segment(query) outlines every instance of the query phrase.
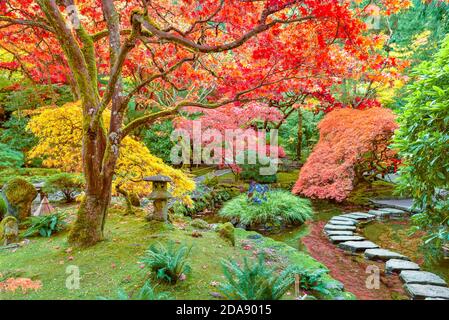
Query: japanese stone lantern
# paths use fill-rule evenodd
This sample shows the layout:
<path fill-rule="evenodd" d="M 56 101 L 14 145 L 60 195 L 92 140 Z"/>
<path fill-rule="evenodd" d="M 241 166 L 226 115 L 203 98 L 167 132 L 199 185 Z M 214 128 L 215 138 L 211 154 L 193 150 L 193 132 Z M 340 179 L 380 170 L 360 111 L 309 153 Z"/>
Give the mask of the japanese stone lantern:
<path fill-rule="evenodd" d="M 167 204 L 168 200 L 172 198 L 172 196 L 168 190 L 168 184 L 173 181 L 169 177 L 161 175 L 154 175 L 156 176 L 144 177 L 143 181 L 152 182 L 153 188 L 153 192 L 149 195 L 148 199 L 153 200 L 154 211 L 154 215 L 153 219 L 166 222 L 168 217 L 167 216 L 167 212 L 168 208 Z"/>

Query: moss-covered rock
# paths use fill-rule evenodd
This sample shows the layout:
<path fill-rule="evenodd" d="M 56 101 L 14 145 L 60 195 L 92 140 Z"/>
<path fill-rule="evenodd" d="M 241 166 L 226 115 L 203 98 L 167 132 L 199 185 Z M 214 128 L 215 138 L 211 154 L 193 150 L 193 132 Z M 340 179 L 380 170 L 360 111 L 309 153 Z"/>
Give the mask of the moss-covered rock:
<path fill-rule="evenodd" d="M 3 219 L 4 215 L 5 217 L 7 213 L 7 206 L 6 202 L 3 198 L 1 194 L 0 195 L 0 220 Z"/>
<path fill-rule="evenodd" d="M 16 218 L 12 216 L 6 216 L 0 223 L 0 245 L 7 245 L 9 244 L 18 242 L 18 222 Z"/>
<path fill-rule="evenodd" d="M 19 222 L 24 220 L 31 215 L 31 209 L 32 201 L 37 197 L 37 191 L 33 185 L 29 182 L 21 178 L 14 178 L 7 183 L 3 190 L 7 203 L 9 204 L 8 209 L 8 215 L 11 215 L 17 218 Z"/>
<path fill-rule="evenodd" d="M 235 245 L 235 229 L 232 223 L 228 222 L 227 223 L 221 224 L 218 228 L 217 230 L 220 236 L 225 239 L 229 240 L 234 247 Z"/>
<path fill-rule="evenodd" d="M 191 226 L 198 229 L 208 229 L 210 228 L 209 224 L 205 221 L 201 219 L 195 219 L 190 222 L 190 224 Z"/>

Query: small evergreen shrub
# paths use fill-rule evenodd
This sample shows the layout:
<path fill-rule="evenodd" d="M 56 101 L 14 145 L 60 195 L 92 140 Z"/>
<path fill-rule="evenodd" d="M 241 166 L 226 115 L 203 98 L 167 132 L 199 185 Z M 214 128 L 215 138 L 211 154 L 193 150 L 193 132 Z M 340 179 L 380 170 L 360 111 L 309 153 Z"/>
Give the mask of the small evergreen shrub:
<path fill-rule="evenodd" d="M 28 228 L 23 234 L 22 236 L 25 237 L 33 236 L 38 234 L 43 237 L 49 237 L 53 234 L 62 231 L 67 225 L 65 221 L 66 214 L 62 212 L 41 216 L 33 216 L 28 218 L 24 223 Z"/>
<path fill-rule="evenodd" d="M 227 279 L 225 283 L 221 284 L 218 288 L 221 294 L 228 300 L 280 300 L 294 282 L 294 274 L 292 268 L 288 268 L 278 275 L 274 268 L 267 267 L 263 254 L 259 256 L 257 263 L 251 265 L 246 258 L 241 266 L 235 261 L 231 260 L 222 262 L 224 276 Z"/>
<path fill-rule="evenodd" d="M 156 279 L 173 284 L 177 282 L 182 274 L 187 275 L 191 269 L 187 262 L 187 259 L 192 249 L 184 245 L 183 245 L 176 249 L 172 242 L 165 246 L 159 243 L 158 245 L 152 245 L 147 251 L 145 256 L 142 261 L 147 266 L 155 273 Z"/>
<path fill-rule="evenodd" d="M 76 174 L 66 173 L 60 173 L 55 175 L 50 176 L 46 181 L 43 190 L 47 193 L 55 193 L 60 191 L 64 196 L 65 200 L 69 203 L 74 201 L 77 193 L 79 193 L 83 190 L 84 186 L 84 180 L 82 176 Z"/>
<path fill-rule="evenodd" d="M 265 201 L 256 202 L 245 193 L 227 202 L 220 211 L 219 215 L 230 220 L 236 219 L 241 223 L 248 226 L 253 226 L 263 224 L 279 225 L 283 223 L 292 224 L 304 223 L 306 220 L 311 218 L 313 214 L 312 206 L 309 200 L 300 198 L 287 191 L 281 190 L 275 190 L 264 193 Z"/>

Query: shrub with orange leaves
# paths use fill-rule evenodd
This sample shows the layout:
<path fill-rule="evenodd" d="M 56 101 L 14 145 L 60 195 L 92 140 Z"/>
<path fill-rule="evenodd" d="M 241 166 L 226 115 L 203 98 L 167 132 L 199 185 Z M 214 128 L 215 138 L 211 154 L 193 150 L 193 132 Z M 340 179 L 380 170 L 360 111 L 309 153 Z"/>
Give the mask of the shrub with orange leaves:
<path fill-rule="evenodd" d="M 392 166 L 395 158 L 395 152 L 389 148 L 390 141 L 395 130 L 398 126 L 395 120 L 395 116 L 391 110 L 377 107 L 364 110 L 359 110 L 346 108 L 332 111 L 319 123 L 320 139 L 301 171 L 298 180 L 293 189 L 293 193 L 304 195 L 311 198 L 326 199 L 332 199 L 338 201 L 342 201 L 347 198 L 356 183 L 361 179 L 373 176 L 380 172 L 384 172 L 386 168 Z"/>
<path fill-rule="evenodd" d="M 23 294 L 25 294 L 32 290 L 36 291 L 40 289 L 42 285 L 41 281 L 37 280 L 32 280 L 28 278 L 9 278 L 4 281 L 0 282 L 0 292 L 16 292 L 19 288 Z"/>

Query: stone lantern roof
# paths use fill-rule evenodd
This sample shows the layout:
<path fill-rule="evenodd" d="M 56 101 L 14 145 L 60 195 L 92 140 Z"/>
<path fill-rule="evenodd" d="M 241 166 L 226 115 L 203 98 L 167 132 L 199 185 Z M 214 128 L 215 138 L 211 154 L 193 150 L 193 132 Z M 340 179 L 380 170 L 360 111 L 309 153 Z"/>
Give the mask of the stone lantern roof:
<path fill-rule="evenodd" d="M 155 175 L 153 176 L 148 176 L 143 178 L 143 181 L 152 182 L 168 182 L 166 183 L 172 182 L 172 179 L 169 177 L 162 175 Z"/>

